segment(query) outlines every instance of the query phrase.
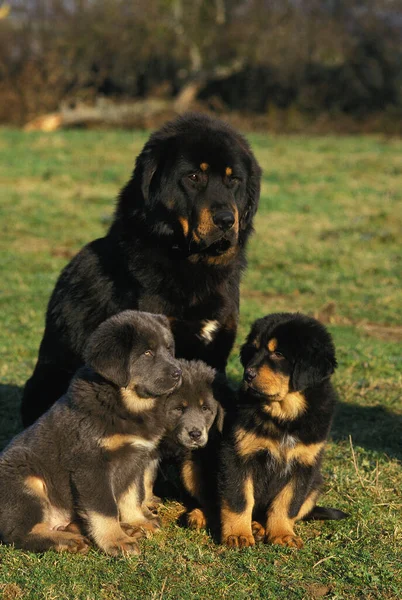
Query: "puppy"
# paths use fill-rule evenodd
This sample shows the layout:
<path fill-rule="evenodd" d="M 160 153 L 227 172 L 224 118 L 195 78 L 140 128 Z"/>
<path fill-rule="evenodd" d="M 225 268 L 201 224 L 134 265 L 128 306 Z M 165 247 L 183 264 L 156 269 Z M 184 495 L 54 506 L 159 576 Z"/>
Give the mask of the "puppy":
<path fill-rule="evenodd" d="M 241 352 L 241 361 L 244 368 L 244 379 L 240 390 L 236 410 L 226 417 L 223 441 L 220 453 L 219 486 L 222 543 L 232 547 L 253 546 L 256 540 L 299 548 L 304 544 L 294 530 L 295 522 L 307 516 L 323 518 L 344 518 L 347 514 L 333 509 L 315 508 L 322 480 L 320 469 L 325 445 L 330 428 L 336 399 L 336 395 L 329 378 L 337 366 L 334 346 L 329 334 L 319 322 L 302 314 L 280 313 L 270 315 L 255 322 Z"/>
<path fill-rule="evenodd" d="M 156 447 L 164 432 L 164 397 L 181 385 L 181 369 L 174 357 L 174 342 L 166 317 L 133 311 L 125 311 L 103 322 L 90 337 L 84 353 L 86 365 L 77 372 L 66 394 L 32 426 L 16 437 L 0 456 L 0 538 L 5 542 L 26 550 L 42 552 L 51 548 L 58 551 L 87 552 L 89 542 L 79 531 L 84 531 L 100 549 L 111 555 L 139 552 L 137 541 L 145 530 L 154 531 L 159 525 L 144 505 L 146 498 L 146 481 L 152 477 Z M 80 528 L 72 525 L 79 520 Z"/>
<path fill-rule="evenodd" d="M 182 374 L 182 386 L 174 391 L 165 401 L 165 418 L 167 430 L 160 447 L 161 466 L 159 471 L 158 484 L 165 492 L 170 487 L 170 493 L 185 504 L 187 511 L 186 518 L 189 526 L 198 529 L 206 525 L 206 514 L 211 507 L 211 500 L 216 497 L 214 490 L 215 485 L 214 468 L 216 461 L 217 449 L 223 425 L 224 412 L 218 400 L 224 382 L 214 370 L 201 361 L 187 361 L 182 359 L 178 361 Z M 179 478 L 179 485 L 174 485 Z"/>

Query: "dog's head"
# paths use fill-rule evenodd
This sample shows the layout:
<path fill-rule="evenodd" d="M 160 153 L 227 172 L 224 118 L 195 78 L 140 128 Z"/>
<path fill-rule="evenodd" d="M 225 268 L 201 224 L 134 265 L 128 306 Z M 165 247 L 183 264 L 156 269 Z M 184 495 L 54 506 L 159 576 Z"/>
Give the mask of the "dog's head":
<path fill-rule="evenodd" d="M 130 392 L 134 392 L 139 398 L 155 398 L 171 392 L 181 385 L 181 369 L 179 363 L 174 357 L 174 340 L 170 329 L 168 320 L 165 316 L 136 311 L 127 310 L 112 317 L 103 322 L 93 333 L 89 339 L 84 352 L 85 362 L 96 372 L 119 388 L 126 389 Z"/>
<path fill-rule="evenodd" d="M 323 325 L 314 319 L 297 313 L 279 313 L 270 315 L 258 320 L 254 323 L 245 343 L 241 350 L 241 361 L 244 368 L 243 388 L 252 395 L 272 401 L 282 402 L 289 393 L 300 392 L 318 385 L 323 381 L 331 376 L 337 365 L 334 346 L 330 335 Z"/>
<path fill-rule="evenodd" d="M 252 229 L 252 220 L 258 205 L 261 171 L 246 140 L 228 125 L 216 119 L 203 115 L 190 113 L 168 123 L 151 136 L 138 158 L 132 179 L 122 192 L 116 215 L 127 224 L 133 218 L 141 220 L 149 235 L 157 237 L 159 242 L 171 250 L 181 253 L 191 261 L 205 260 L 212 264 L 225 264 L 235 256 L 238 247 L 244 244 Z"/>
<path fill-rule="evenodd" d="M 200 361 L 191 361 L 179 360 L 182 372 L 183 380 L 182 386 L 167 398 L 165 406 L 166 410 L 166 419 L 167 435 L 169 439 L 188 449 L 193 449 L 204 447 L 207 443 L 210 430 L 214 423 L 221 432 L 223 424 L 223 410 L 214 396 L 214 387 L 216 376 L 215 370 Z"/>

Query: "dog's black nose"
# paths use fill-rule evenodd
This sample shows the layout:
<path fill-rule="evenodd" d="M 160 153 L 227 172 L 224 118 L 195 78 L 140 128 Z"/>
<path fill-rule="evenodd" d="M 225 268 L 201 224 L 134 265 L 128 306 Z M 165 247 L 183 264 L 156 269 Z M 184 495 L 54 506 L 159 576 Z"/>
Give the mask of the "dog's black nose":
<path fill-rule="evenodd" d="M 217 212 L 213 216 L 213 220 L 216 225 L 221 229 L 225 231 L 231 228 L 235 221 L 235 216 L 231 211 L 227 210 L 222 210 Z"/>
<path fill-rule="evenodd" d="M 246 368 L 244 375 L 244 379 L 249 383 L 256 377 L 257 373 L 255 369 L 253 368 L 248 368 L 247 370 Z"/>
<path fill-rule="evenodd" d="M 189 430 L 189 435 L 191 439 L 196 440 L 198 440 L 201 436 L 201 431 L 198 429 L 195 428 L 190 431 Z"/>
<path fill-rule="evenodd" d="M 174 369 L 171 374 L 172 378 L 175 380 L 179 380 L 182 375 L 182 371 L 179 369 Z"/>

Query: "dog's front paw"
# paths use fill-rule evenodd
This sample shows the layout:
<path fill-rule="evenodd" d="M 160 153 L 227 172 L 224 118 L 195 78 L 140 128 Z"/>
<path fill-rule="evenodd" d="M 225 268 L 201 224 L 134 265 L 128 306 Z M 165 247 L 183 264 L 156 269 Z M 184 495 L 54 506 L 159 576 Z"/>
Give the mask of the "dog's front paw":
<path fill-rule="evenodd" d="M 205 528 L 207 524 L 207 521 L 204 513 L 200 508 L 196 508 L 186 514 L 187 526 L 191 529 L 198 531 Z"/>
<path fill-rule="evenodd" d="M 263 526 L 258 522 L 257 521 L 253 521 L 251 525 L 252 529 L 252 533 L 256 543 L 261 542 L 263 542 L 265 538 L 265 530 Z"/>
<path fill-rule="evenodd" d="M 106 553 L 112 556 L 127 555 L 136 555 L 140 554 L 140 549 L 137 543 L 138 538 L 130 537 L 127 535 L 120 539 L 112 540 L 103 548 Z"/>
<path fill-rule="evenodd" d="M 293 534 L 281 534 L 283 535 L 266 536 L 266 542 L 268 543 L 300 549 L 304 546 L 303 542 L 301 538 Z"/>
<path fill-rule="evenodd" d="M 225 544 L 231 548 L 243 548 L 250 547 L 255 545 L 255 540 L 253 535 L 247 534 L 241 534 L 237 535 L 229 535 L 223 539 L 223 544 Z"/>

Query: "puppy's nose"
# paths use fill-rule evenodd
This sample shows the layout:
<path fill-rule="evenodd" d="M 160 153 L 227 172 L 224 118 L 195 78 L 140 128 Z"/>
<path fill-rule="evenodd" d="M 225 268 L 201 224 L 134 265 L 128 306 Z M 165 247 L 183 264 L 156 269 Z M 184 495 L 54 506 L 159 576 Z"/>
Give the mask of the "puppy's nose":
<path fill-rule="evenodd" d="M 190 438 L 196 441 L 197 440 L 201 437 L 201 432 L 199 429 L 193 428 L 192 430 L 188 432 Z"/>
<path fill-rule="evenodd" d="M 171 377 L 175 380 L 179 380 L 182 375 L 182 371 L 183 370 L 175 368 L 171 373 Z"/>
<path fill-rule="evenodd" d="M 222 210 L 215 213 L 213 217 L 214 224 L 224 231 L 230 229 L 233 225 L 235 221 L 235 216 L 231 211 L 227 210 Z"/>
<path fill-rule="evenodd" d="M 253 368 L 247 368 L 245 371 L 244 375 L 244 379 L 249 383 L 256 377 L 257 373 L 255 369 Z"/>

